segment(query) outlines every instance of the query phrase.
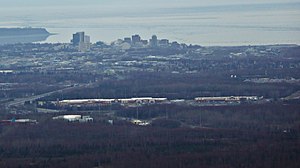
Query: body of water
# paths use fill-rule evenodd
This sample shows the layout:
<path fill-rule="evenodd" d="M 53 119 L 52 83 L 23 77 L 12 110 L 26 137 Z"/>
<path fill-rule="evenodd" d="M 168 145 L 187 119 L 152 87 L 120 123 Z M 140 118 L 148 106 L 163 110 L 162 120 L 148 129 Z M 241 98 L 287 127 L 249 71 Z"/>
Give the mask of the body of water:
<path fill-rule="evenodd" d="M 60 42 L 70 42 L 73 33 L 80 31 L 85 31 L 91 38 L 91 42 L 102 41 L 109 43 L 117 39 L 130 36 L 134 34 L 140 34 L 143 39 L 149 39 L 154 34 L 161 38 L 165 38 L 182 43 L 195 44 L 206 46 L 214 46 L 221 45 L 225 46 L 240 45 L 283 44 L 300 44 L 300 3 L 284 3 L 280 4 L 270 4 L 207 6 L 192 6 L 167 8 L 169 7 L 157 8 L 159 7 L 143 9 L 128 8 L 120 10 L 102 10 L 97 7 L 85 7 L 83 8 L 75 7 L 68 9 L 56 7 L 43 8 L 39 7 L 35 7 L 30 10 L 21 8 L 17 9 L 6 9 L 0 11 L 0 27 L 45 27 L 49 32 L 58 34 L 48 37 L 45 42 L 53 43 Z M 75 12 L 78 8 L 81 12 Z"/>

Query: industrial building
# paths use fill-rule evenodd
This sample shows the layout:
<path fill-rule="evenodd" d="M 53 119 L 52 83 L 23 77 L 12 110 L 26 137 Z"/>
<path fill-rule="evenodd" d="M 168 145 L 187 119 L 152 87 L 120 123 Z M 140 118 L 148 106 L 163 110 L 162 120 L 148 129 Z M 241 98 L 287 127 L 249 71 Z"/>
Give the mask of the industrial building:
<path fill-rule="evenodd" d="M 57 104 L 61 106 L 68 105 L 81 105 L 96 104 L 107 105 L 111 104 L 117 100 L 115 99 L 78 99 L 74 100 L 63 100 L 58 102 Z"/>
<path fill-rule="evenodd" d="M 167 101 L 167 98 L 158 98 L 146 97 L 143 97 L 139 98 L 135 98 L 117 99 L 82 99 L 70 100 L 66 100 L 58 101 L 57 104 L 58 106 L 77 105 L 110 105 L 114 103 L 127 104 L 135 104 L 133 103 L 140 104 L 148 104 L 161 103 Z"/>
<path fill-rule="evenodd" d="M 36 124 L 38 123 L 37 120 L 27 119 L 14 119 L 14 118 L 10 120 L 1 120 L 0 123 L 5 124 Z"/>
<path fill-rule="evenodd" d="M 117 103 L 118 102 L 122 104 L 136 103 L 141 104 L 149 104 L 147 103 L 151 104 L 158 103 L 162 102 L 167 101 L 167 98 L 160 98 L 144 97 L 140 97 L 142 98 L 137 98 L 121 99 L 117 99 Z"/>
<path fill-rule="evenodd" d="M 150 125 L 150 122 L 146 121 L 144 121 L 136 119 L 132 119 L 130 122 L 133 124 L 141 126 L 145 126 Z"/>
<path fill-rule="evenodd" d="M 89 122 L 93 122 L 93 118 L 89 116 L 75 115 L 61 115 L 59 116 L 54 117 L 51 119 L 56 120 L 64 120 L 70 122 L 82 122 L 80 123 Z"/>
<path fill-rule="evenodd" d="M 200 102 L 235 102 L 250 101 L 254 101 L 259 100 L 259 97 L 255 96 L 229 96 L 227 97 L 199 97 L 195 98 L 195 101 Z"/>

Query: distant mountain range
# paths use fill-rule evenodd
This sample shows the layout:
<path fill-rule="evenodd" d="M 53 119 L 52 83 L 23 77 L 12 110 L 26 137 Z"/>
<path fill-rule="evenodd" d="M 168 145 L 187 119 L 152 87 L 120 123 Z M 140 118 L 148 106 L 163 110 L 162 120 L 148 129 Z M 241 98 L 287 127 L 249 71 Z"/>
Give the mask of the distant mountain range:
<path fill-rule="evenodd" d="M 52 35 L 44 28 L 0 28 L 0 37 L 4 37 L 17 36 L 39 36 Z"/>

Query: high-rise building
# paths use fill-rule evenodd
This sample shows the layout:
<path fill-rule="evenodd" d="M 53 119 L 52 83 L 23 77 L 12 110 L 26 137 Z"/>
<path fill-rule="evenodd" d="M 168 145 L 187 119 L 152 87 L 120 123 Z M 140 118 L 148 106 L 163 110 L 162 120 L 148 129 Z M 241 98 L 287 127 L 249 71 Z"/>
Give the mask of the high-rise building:
<path fill-rule="evenodd" d="M 78 32 L 74 34 L 73 35 L 73 40 L 72 38 L 71 42 L 74 46 L 78 47 L 78 50 L 82 52 L 87 51 L 90 49 L 90 36 L 85 35 L 85 33 L 83 32 Z"/>
<path fill-rule="evenodd" d="M 135 44 L 139 43 L 141 41 L 141 37 L 140 36 L 136 34 L 137 35 L 133 35 L 132 38 L 132 43 Z"/>
<path fill-rule="evenodd" d="M 156 35 L 153 35 L 151 39 L 150 40 L 150 46 L 153 47 L 157 47 L 158 45 L 158 39 Z"/>
<path fill-rule="evenodd" d="M 85 34 L 84 32 L 78 32 L 74 34 L 73 35 L 73 39 L 71 41 L 73 45 L 78 45 L 82 42 L 84 42 Z"/>

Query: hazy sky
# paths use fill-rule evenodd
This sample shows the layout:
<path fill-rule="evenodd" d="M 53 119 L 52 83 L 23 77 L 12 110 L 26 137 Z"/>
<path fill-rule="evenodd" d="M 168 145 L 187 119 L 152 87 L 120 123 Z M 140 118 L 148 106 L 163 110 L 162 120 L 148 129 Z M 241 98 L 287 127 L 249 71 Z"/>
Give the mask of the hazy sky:
<path fill-rule="evenodd" d="M 296 2 L 300 2 L 300 0 L 251 0 L 253 1 L 245 0 L 191 0 L 0 0 L 1 8 L 11 7 L 38 6 L 73 6 L 82 5 L 86 6 L 93 5 L 103 5 L 124 6 L 136 6 L 143 7 L 156 6 L 154 7 L 161 6 L 183 6 L 190 5 L 197 6 L 220 5 L 243 4 L 266 3 L 283 3 Z"/>
<path fill-rule="evenodd" d="M 250 4 L 258 4 L 287 3 L 293 3 L 295 2 L 300 3 L 300 0 L 251 0 L 253 1 L 245 0 L 0 0 L 0 14 L 4 13 L 4 14 L 17 16 L 18 14 L 21 16 L 26 16 L 26 14 L 34 12 L 39 15 L 42 14 L 54 15 L 58 12 L 60 13 L 64 12 L 70 14 L 74 14 L 74 17 L 81 13 L 87 16 L 91 11 L 103 14 L 116 12 L 116 15 L 137 12 L 146 12 L 151 13 L 151 10 L 157 10 L 152 13 L 158 12 L 158 10 L 162 11 L 167 8 L 179 8 L 190 7 L 213 6 L 233 5 Z"/>

